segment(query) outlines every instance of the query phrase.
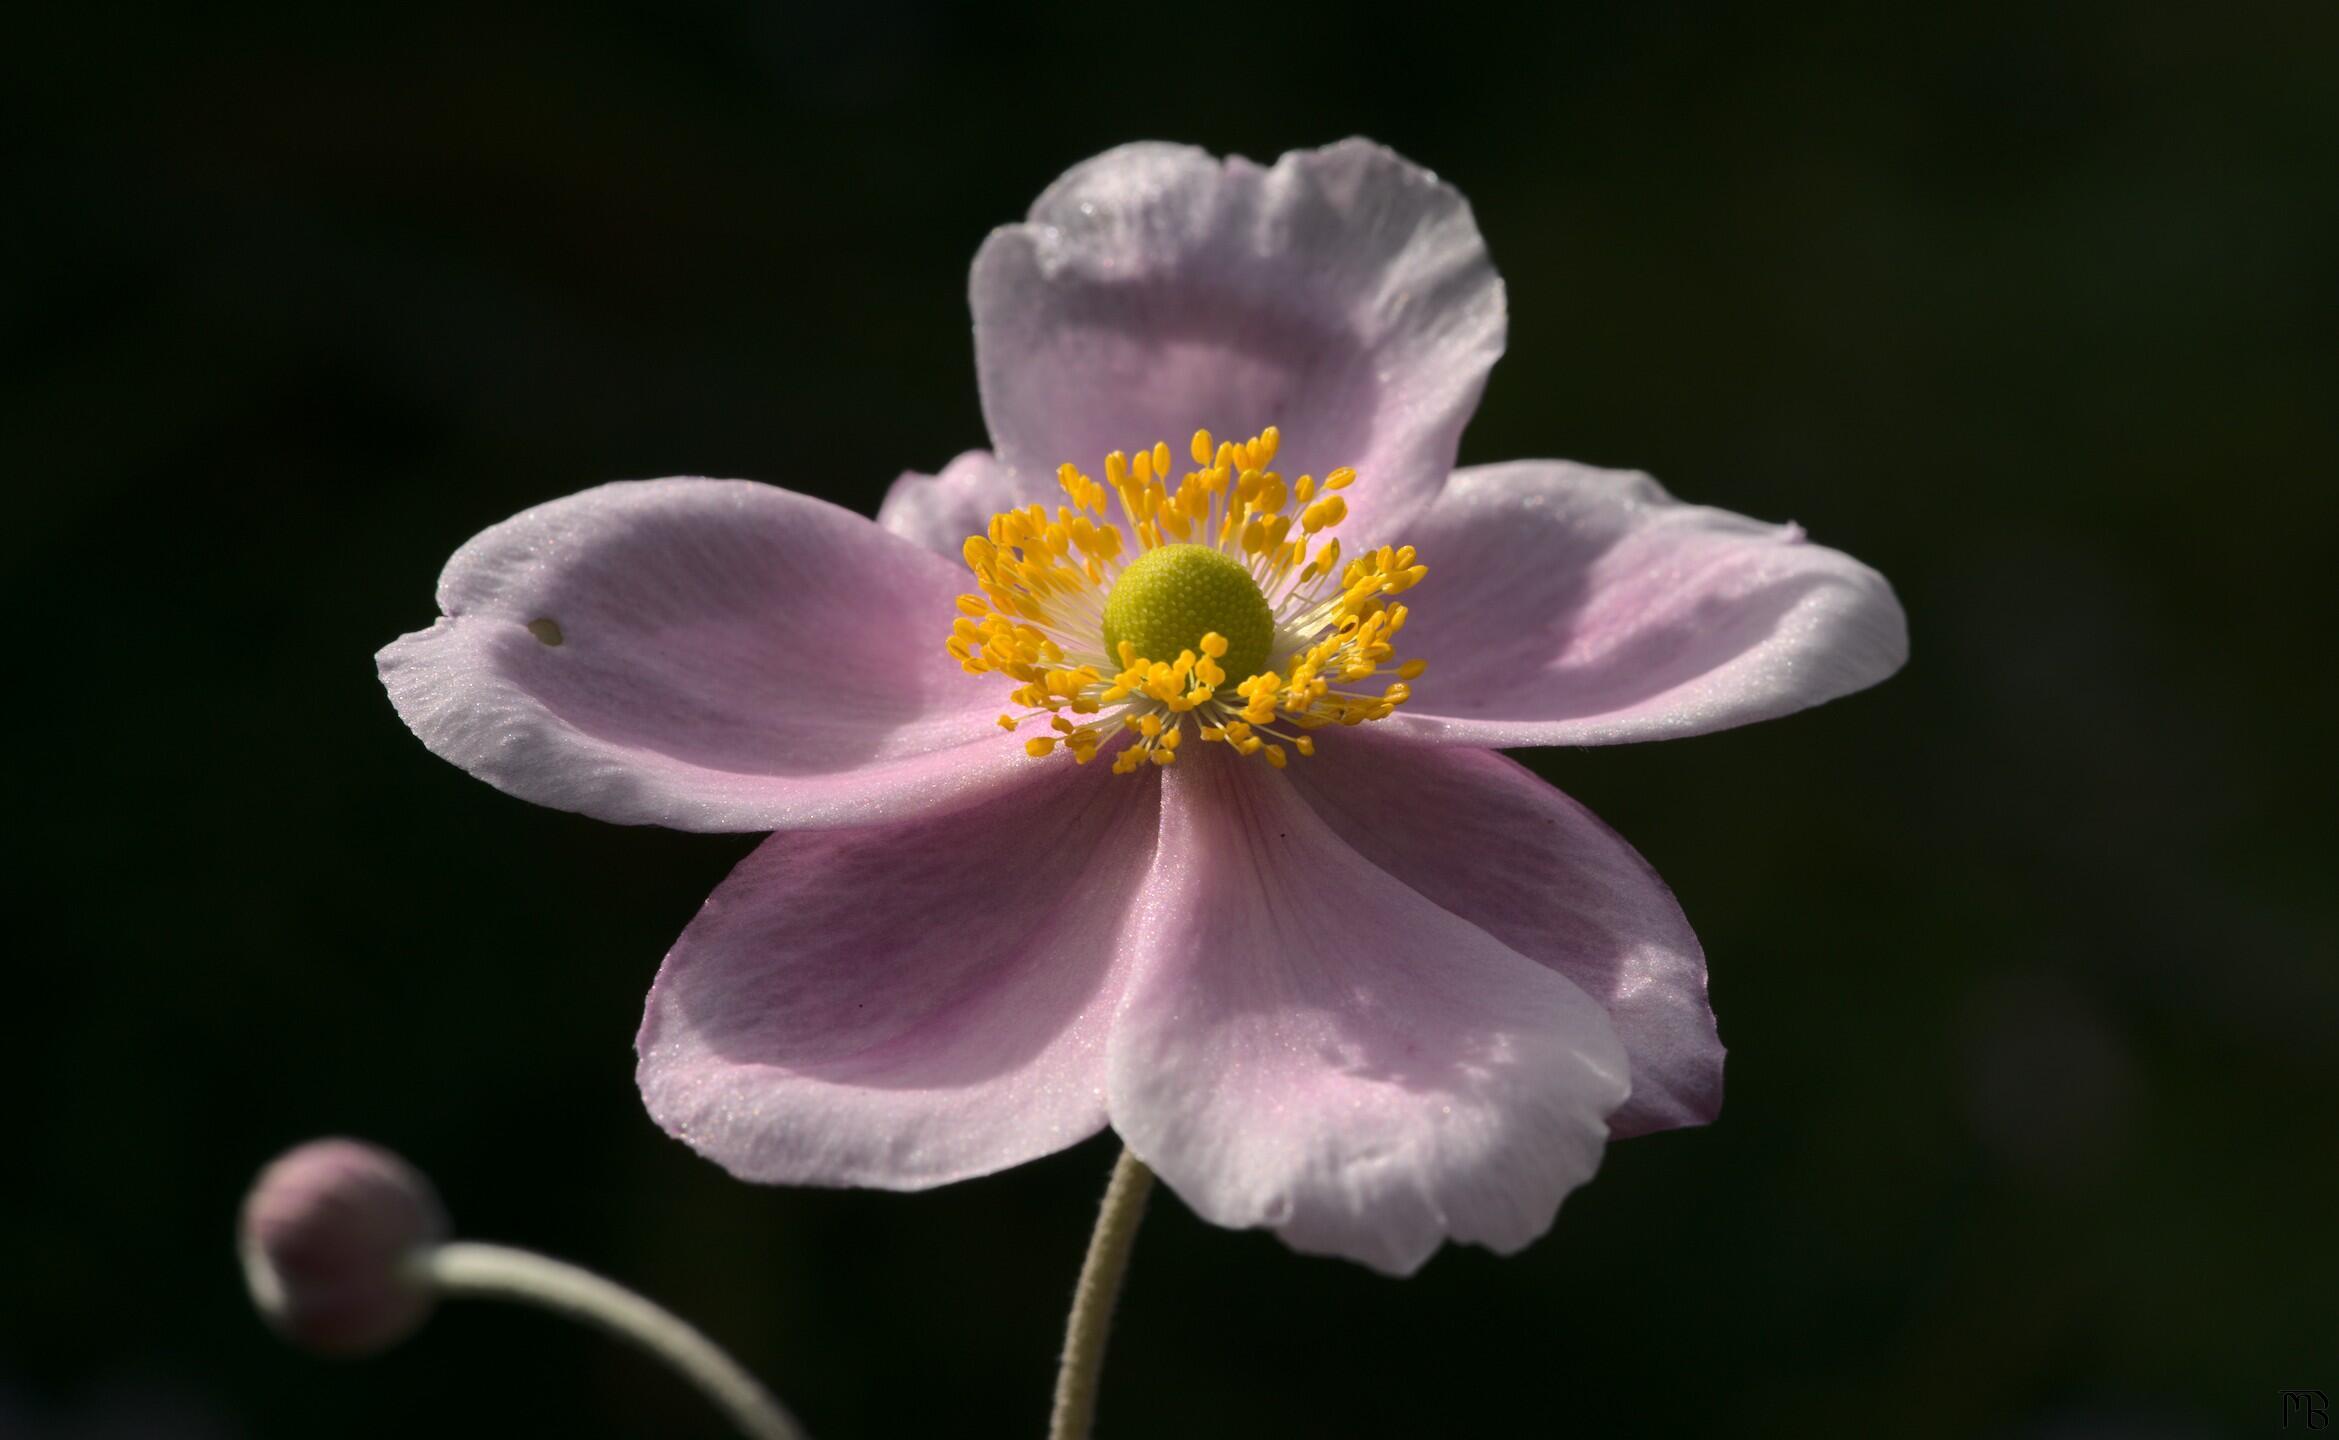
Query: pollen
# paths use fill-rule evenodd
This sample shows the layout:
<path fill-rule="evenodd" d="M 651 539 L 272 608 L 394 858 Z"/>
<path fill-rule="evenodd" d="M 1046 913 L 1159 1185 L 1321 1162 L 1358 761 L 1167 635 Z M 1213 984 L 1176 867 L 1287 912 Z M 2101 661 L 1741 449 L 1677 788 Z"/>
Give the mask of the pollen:
<path fill-rule="evenodd" d="M 1000 512 L 962 550 L 977 589 L 959 597 L 946 647 L 967 672 L 1013 681 L 1002 729 L 1045 717 L 1047 734 L 1024 744 L 1035 759 L 1063 749 L 1084 765 L 1111 746 L 1117 774 L 1174 763 L 1187 733 L 1280 768 L 1315 752 L 1314 729 L 1384 720 L 1408 699 L 1425 663 L 1396 657 L 1408 607 L 1395 601 L 1427 574 L 1411 547 L 1388 547 L 1345 559 L 1333 530 L 1346 516 L 1352 468 L 1290 480 L 1273 468 L 1281 434 L 1273 427 L 1237 444 L 1197 430 L 1188 449 L 1195 466 L 1173 481 L 1169 446 L 1105 456 L 1102 483 L 1069 462 L 1057 474 L 1068 503 Z"/>

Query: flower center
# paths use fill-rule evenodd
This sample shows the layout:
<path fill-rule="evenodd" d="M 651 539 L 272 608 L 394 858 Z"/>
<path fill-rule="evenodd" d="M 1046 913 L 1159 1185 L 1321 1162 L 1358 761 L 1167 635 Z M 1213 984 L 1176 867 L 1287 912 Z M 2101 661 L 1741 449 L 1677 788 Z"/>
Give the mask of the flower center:
<path fill-rule="evenodd" d="M 1204 637 L 1216 633 L 1228 642 L 1220 662 L 1231 674 L 1249 676 L 1264 669 L 1274 632 L 1274 615 L 1245 564 L 1210 546 L 1182 542 L 1148 550 L 1125 569 L 1114 583 L 1105 604 L 1102 630 L 1105 655 L 1118 658 L 1125 642 L 1140 656 L 1168 656 L 1201 651 Z"/>
<path fill-rule="evenodd" d="M 1044 757 L 1061 744 L 1082 764 L 1123 731 L 1134 736 L 1113 759 L 1116 773 L 1174 762 L 1187 732 L 1282 768 L 1290 750 L 1312 755 L 1314 729 L 1383 720 L 1408 698 L 1423 661 L 1395 662 L 1395 642 L 1408 608 L 1388 601 L 1423 579 L 1413 547 L 1384 547 L 1342 563 L 1340 541 L 1327 535 L 1347 514 L 1342 492 L 1358 478 L 1347 468 L 1290 482 L 1271 468 L 1281 437 L 1271 426 L 1249 441 L 1219 444 L 1204 430 L 1192 437 L 1194 468 L 1172 488 L 1169 447 L 1106 456 L 1104 485 L 1067 462 L 1057 474 L 1071 505 L 1003 511 L 963 548 L 980 593 L 961 595 L 947 648 L 970 674 L 998 673 L 1018 682 L 1009 695 L 1026 711 L 998 717 L 1009 732 L 1044 715 L 1050 732 L 1026 741 L 1027 753 Z M 1356 687 L 1386 667 L 1398 677 L 1375 694 Z"/>

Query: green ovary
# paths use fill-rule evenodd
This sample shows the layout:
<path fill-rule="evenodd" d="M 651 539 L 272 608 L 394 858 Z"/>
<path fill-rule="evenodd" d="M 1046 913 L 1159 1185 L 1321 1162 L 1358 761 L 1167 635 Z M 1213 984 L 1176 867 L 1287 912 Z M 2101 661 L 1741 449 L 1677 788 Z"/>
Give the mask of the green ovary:
<path fill-rule="evenodd" d="M 1233 682 L 1265 670 L 1273 638 L 1273 615 L 1263 594 L 1241 562 L 1211 547 L 1193 544 L 1173 544 L 1152 549 L 1130 564 L 1115 582 L 1105 604 L 1103 637 L 1106 654 L 1116 666 L 1122 663 L 1118 646 L 1125 639 L 1141 657 L 1158 662 L 1174 662 L 1182 650 L 1201 654 L 1201 637 L 1215 631 L 1229 643 L 1220 664 Z"/>

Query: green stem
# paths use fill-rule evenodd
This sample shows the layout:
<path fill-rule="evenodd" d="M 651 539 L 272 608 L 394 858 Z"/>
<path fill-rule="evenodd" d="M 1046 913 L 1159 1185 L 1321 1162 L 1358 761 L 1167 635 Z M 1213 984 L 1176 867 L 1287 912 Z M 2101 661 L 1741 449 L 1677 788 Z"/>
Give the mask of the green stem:
<path fill-rule="evenodd" d="M 458 1242 L 442 1245 L 415 1257 L 421 1278 L 441 1295 L 485 1297 L 531 1304 L 585 1322 L 636 1345 L 697 1387 L 743 1434 L 755 1440 L 804 1440 L 803 1432 L 754 1377 L 694 1327 L 645 1298 L 581 1268 L 531 1252 L 494 1245 Z"/>
<path fill-rule="evenodd" d="M 1100 1377 L 1115 1308 L 1154 1177 L 1148 1167 L 1124 1147 L 1114 1167 L 1075 1291 L 1055 1390 L 1049 1440 L 1089 1440 L 1093 1426 Z"/>

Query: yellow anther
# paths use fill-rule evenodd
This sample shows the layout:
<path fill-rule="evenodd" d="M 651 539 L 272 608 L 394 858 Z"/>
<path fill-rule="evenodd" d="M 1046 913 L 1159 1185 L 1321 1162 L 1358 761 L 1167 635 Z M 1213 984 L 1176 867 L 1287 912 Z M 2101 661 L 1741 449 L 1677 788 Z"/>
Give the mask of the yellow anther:
<path fill-rule="evenodd" d="M 1278 767 L 1314 752 L 1313 730 L 1383 720 L 1409 698 L 1423 661 L 1396 662 L 1395 640 L 1408 609 L 1389 600 L 1419 584 L 1427 572 L 1411 546 L 1385 546 L 1345 563 L 1334 530 L 1348 515 L 1342 492 L 1357 480 L 1348 467 L 1288 482 L 1274 469 L 1281 433 L 1270 426 L 1247 440 L 1220 440 L 1205 428 L 1191 432 L 1187 449 L 1198 469 L 1178 478 L 1165 441 L 1105 456 L 1102 484 L 1068 461 L 1054 472 L 1065 501 L 1052 509 L 1035 501 L 1000 513 L 961 547 L 974 587 L 956 598 L 944 649 L 969 674 L 999 676 L 1022 713 L 1001 713 L 995 722 L 1007 734 L 1040 717 L 1052 733 L 1022 742 L 1035 758 L 1062 746 L 1084 765 L 1123 731 L 1134 733 L 1112 758 L 1116 774 L 1172 763 L 1192 714 L 1197 735 Z M 1211 597 L 1213 585 L 1253 599 L 1231 609 Z M 1158 571 L 1154 590 L 1129 582 L 1136 567 Z M 1385 687 L 1378 696 L 1360 691 L 1377 675 Z"/>

